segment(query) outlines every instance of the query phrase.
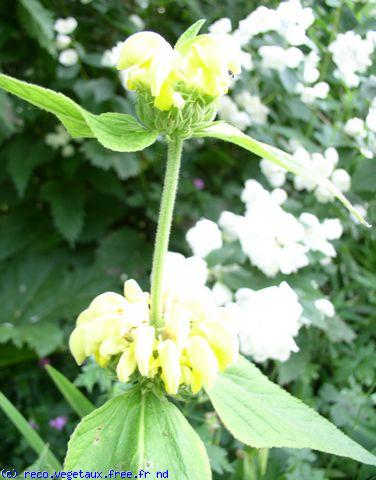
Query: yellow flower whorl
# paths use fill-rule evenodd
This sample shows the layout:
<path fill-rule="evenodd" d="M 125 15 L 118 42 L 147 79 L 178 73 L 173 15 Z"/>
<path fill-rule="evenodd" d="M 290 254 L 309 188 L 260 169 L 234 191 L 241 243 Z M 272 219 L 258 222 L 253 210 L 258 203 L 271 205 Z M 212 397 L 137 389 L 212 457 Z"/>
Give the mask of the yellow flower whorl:
<path fill-rule="evenodd" d="M 148 92 L 154 98 L 154 107 L 162 111 L 167 111 L 174 107 L 181 110 L 192 97 L 208 97 L 208 103 L 227 93 L 231 80 L 231 75 L 240 73 L 240 63 L 236 49 L 232 48 L 231 37 L 225 35 L 211 34 L 204 34 L 188 40 L 174 48 L 161 36 L 153 32 L 146 31 L 137 33 L 128 38 L 123 44 L 117 69 L 127 71 L 127 87 L 138 92 Z"/>
<path fill-rule="evenodd" d="M 93 355 L 100 367 L 106 367 L 110 363 L 115 366 L 118 380 L 126 383 L 135 372 L 140 376 L 150 378 L 160 377 L 168 394 L 177 394 L 181 386 L 187 386 L 196 394 L 202 387 L 209 388 L 214 384 L 219 372 L 235 361 L 238 351 L 237 335 L 232 326 L 230 319 L 226 318 L 224 309 L 216 306 L 207 299 L 206 290 L 199 292 L 196 297 L 179 295 L 172 291 L 165 291 L 164 313 L 165 325 L 159 332 L 151 325 L 149 311 L 150 295 L 142 291 L 135 280 L 128 280 L 124 285 L 124 296 L 111 292 L 104 293 L 96 297 L 87 308 L 78 316 L 76 326 L 70 337 L 69 345 L 73 356 L 78 364 L 82 364 L 86 357 Z"/>

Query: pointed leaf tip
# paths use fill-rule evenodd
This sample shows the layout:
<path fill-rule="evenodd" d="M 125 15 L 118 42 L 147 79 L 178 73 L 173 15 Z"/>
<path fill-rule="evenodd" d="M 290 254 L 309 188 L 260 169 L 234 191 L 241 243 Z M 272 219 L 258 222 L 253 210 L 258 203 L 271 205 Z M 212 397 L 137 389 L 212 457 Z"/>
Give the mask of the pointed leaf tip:
<path fill-rule="evenodd" d="M 360 223 L 369 228 L 371 227 L 357 210 L 342 193 L 331 181 L 316 170 L 304 164 L 289 154 L 277 148 L 261 142 L 245 134 L 231 125 L 224 122 L 214 122 L 196 130 L 193 135 L 195 137 L 208 137 L 217 138 L 237 145 L 245 149 L 282 167 L 293 174 L 306 178 L 327 189 L 337 198 L 338 198 L 349 211 Z"/>

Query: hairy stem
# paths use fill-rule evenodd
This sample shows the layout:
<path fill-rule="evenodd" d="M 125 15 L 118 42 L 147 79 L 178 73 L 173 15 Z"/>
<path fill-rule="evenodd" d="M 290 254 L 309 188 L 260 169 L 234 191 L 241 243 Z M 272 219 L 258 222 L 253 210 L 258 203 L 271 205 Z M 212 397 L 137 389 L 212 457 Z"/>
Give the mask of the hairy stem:
<path fill-rule="evenodd" d="M 182 147 L 183 141 L 178 138 L 169 139 L 168 146 L 168 157 L 159 215 L 152 267 L 151 286 L 151 323 L 157 327 L 162 325 L 163 303 L 163 277 L 165 261 L 168 250 L 169 241 L 174 207 L 178 184 L 181 160 Z"/>

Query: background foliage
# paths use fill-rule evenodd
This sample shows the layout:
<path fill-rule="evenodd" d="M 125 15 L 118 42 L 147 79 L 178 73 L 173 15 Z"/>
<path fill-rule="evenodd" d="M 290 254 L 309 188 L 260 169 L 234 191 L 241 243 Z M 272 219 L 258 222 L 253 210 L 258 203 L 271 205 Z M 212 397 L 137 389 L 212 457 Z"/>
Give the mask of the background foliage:
<path fill-rule="evenodd" d="M 97 294 L 108 289 L 119 289 L 127 275 L 147 284 L 165 160 L 165 145 L 160 141 L 142 153 L 120 154 L 105 150 L 92 141 L 53 141 L 58 124 L 52 116 L 0 92 L 0 387 L 62 458 L 67 439 L 78 419 L 64 402 L 42 368 L 48 360 L 86 390 L 98 405 L 112 389 L 110 379 L 92 363 L 79 372 L 67 350 L 67 336 L 73 327 L 75 316 Z M 152 1 L 124 2 L 117 0 L 68 1 L 50 0 L 3 0 L 0 18 L 0 69 L 4 73 L 63 92 L 94 112 L 116 111 L 128 113 L 133 111 L 132 95 L 126 93 L 115 71 L 102 65 L 103 52 L 139 29 L 133 15 L 142 18 L 146 29 L 158 31 L 173 43 L 179 34 L 198 18 L 206 18 L 209 24 L 221 17 L 230 17 L 234 25 L 260 4 L 252 1 Z M 298 341 L 301 350 L 284 363 L 264 362 L 263 368 L 271 377 L 325 415 L 368 449 L 375 448 L 376 424 L 372 415 L 375 348 L 372 342 L 376 316 L 375 231 L 355 226 L 338 203 L 318 205 L 312 195 L 296 192 L 290 184 L 290 212 L 313 211 L 319 218 L 340 217 L 346 232 L 336 246 L 338 257 L 327 269 L 318 264 L 308 272 L 332 300 L 342 323 L 336 323 L 331 336 L 326 328 L 302 329 Z M 336 27 L 338 32 L 353 29 L 361 34 L 372 27 L 371 12 L 363 2 L 311 1 L 316 17 L 314 34 L 325 64 L 324 78 L 333 85 L 330 96 L 316 105 L 306 105 L 291 93 L 288 75 L 264 75 L 259 68 L 241 80 L 244 88 L 261 93 L 271 112 L 266 125 L 251 127 L 250 132 L 259 139 L 284 148 L 288 140 L 298 138 L 305 147 L 320 151 L 331 145 L 340 150 L 341 164 L 352 176 L 351 201 L 368 205 L 368 222 L 376 223 L 374 160 L 362 158 L 355 141 L 347 138 L 337 124 L 353 116 L 364 118 L 376 87 L 373 75 L 356 91 L 347 89 L 333 78 L 333 66 L 326 49 Z M 255 178 L 267 185 L 257 159 L 235 147 L 223 143 L 191 141 L 186 150 L 170 250 L 191 253 L 184 238 L 186 230 L 202 216 L 216 221 L 222 210 L 241 212 L 240 194 L 246 179 Z M 204 398 L 199 398 L 195 404 L 183 407 L 206 444 L 216 478 L 252 478 L 260 459 L 256 452 L 233 441 L 210 412 Z M 371 478 L 370 468 L 309 451 L 272 451 L 265 478 L 293 480 L 337 478 Z M 2 447 L 0 453 L 0 465 L 11 465 L 20 470 L 33 462 L 35 457 L 8 421 L 1 414 Z M 72 16 L 79 22 L 72 36 L 80 61 L 69 67 L 60 64 L 55 43 L 54 20 Z M 256 270 L 243 269 L 226 281 L 230 288 L 265 286 Z M 50 425 L 51 419 L 67 415 L 68 423 L 61 431 Z M 197 189 L 193 179 L 204 179 L 205 189 Z M 295 282 L 304 282 L 304 276 L 294 275 Z M 267 7 L 275 7 L 279 2 L 267 2 Z"/>

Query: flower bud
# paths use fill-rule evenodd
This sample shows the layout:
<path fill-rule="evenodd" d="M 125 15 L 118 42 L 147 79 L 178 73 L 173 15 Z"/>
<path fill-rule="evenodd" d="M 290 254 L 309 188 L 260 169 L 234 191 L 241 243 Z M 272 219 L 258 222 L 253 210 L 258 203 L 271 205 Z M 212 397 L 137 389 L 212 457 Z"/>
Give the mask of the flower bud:
<path fill-rule="evenodd" d="M 154 327 L 142 325 L 143 326 L 138 327 L 133 330 L 132 335 L 134 340 L 135 350 L 135 355 L 137 363 L 138 368 L 142 376 L 148 376 L 150 368 L 150 363 L 154 349 L 155 337 L 155 331 Z"/>
<path fill-rule="evenodd" d="M 179 387 L 181 378 L 180 353 L 176 345 L 172 340 L 168 339 L 168 340 L 161 342 L 158 346 L 158 350 L 160 361 L 160 365 L 162 369 L 162 374 L 161 376 L 165 386 L 167 393 L 172 394 L 177 394 Z"/>

